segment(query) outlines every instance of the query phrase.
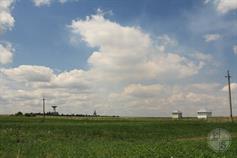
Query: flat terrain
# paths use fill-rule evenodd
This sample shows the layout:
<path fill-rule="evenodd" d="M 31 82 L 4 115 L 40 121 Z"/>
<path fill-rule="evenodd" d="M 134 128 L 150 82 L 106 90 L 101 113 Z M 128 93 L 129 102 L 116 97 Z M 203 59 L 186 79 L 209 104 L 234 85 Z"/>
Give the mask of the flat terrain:
<path fill-rule="evenodd" d="M 190 158 L 194 157 L 201 158 L 216 158 L 218 157 L 233 158 L 237 157 L 237 123 L 232 123 L 221 121 L 176 120 L 178 121 L 173 120 L 154 118 L 82 118 L 75 119 L 61 118 L 47 118 L 43 123 L 41 118 L 33 117 L 0 116 L 0 158 L 7 158 L 72 158 L 76 157 L 91 158 L 154 158 L 152 157 L 161 158 Z M 224 153 L 216 153 L 209 148 L 207 142 L 207 136 L 209 132 L 216 128 L 224 128 L 230 132 L 232 136 L 232 144 L 228 151 Z"/>

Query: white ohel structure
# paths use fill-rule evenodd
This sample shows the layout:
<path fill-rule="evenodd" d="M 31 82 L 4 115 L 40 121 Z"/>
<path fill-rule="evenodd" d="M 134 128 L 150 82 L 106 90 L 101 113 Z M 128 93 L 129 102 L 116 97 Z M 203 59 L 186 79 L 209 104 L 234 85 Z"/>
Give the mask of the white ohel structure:
<path fill-rule="evenodd" d="M 182 118 L 182 112 L 178 110 L 176 110 L 172 112 L 172 118 L 177 119 Z"/>
<path fill-rule="evenodd" d="M 207 118 L 212 116 L 212 112 L 209 111 L 205 109 L 202 109 L 198 111 L 197 114 L 197 118 L 200 119 L 207 119 Z"/>

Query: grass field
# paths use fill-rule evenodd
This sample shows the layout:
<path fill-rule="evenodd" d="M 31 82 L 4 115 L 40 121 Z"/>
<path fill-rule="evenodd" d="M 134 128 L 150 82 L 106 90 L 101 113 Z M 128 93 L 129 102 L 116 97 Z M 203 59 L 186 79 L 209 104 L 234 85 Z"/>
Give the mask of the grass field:
<path fill-rule="evenodd" d="M 11 158 L 74 158 L 78 157 L 89 158 L 169 158 L 182 158 L 180 157 L 190 158 L 194 157 L 201 158 L 216 158 L 218 157 L 233 158 L 237 157 L 237 123 L 200 121 L 196 120 L 169 120 L 154 118 L 82 118 L 76 119 L 54 118 L 47 118 L 44 123 L 41 118 L 34 118 L 7 116 L 0 116 L 0 157 Z M 228 151 L 224 153 L 216 153 L 209 148 L 207 142 L 207 136 L 209 132 L 216 128 L 223 128 L 229 131 L 232 136 L 232 144 Z"/>

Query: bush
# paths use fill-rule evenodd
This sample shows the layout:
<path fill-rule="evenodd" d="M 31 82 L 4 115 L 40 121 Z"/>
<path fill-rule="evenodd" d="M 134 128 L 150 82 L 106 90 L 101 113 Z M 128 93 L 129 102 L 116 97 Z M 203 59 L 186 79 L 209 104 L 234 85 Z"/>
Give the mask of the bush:
<path fill-rule="evenodd" d="M 26 113 L 25 116 L 28 117 L 35 117 L 37 115 L 33 113 Z"/>
<path fill-rule="evenodd" d="M 18 112 L 14 115 L 17 116 L 23 116 L 23 113 L 22 112 Z"/>

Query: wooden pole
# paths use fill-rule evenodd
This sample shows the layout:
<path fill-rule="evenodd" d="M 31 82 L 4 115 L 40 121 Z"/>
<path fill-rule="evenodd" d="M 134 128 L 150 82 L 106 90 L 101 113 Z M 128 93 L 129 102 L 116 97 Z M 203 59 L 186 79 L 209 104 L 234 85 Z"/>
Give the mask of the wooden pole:
<path fill-rule="evenodd" d="M 45 100 L 46 100 L 43 96 L 43 117 L 45 121 Z"/>
<path fill-rule="evenodd" d="M 232 109 L 232 103 L 231 90 L 231 83 L 230 78 L 231 78 L 229 70 L 227 72 L 227 76 L 225 76 L 228 80 L 228 85 L 229 93 L 229 97 L 230 111 L 230 116 L 231 122 L 233 122 Z"/>

